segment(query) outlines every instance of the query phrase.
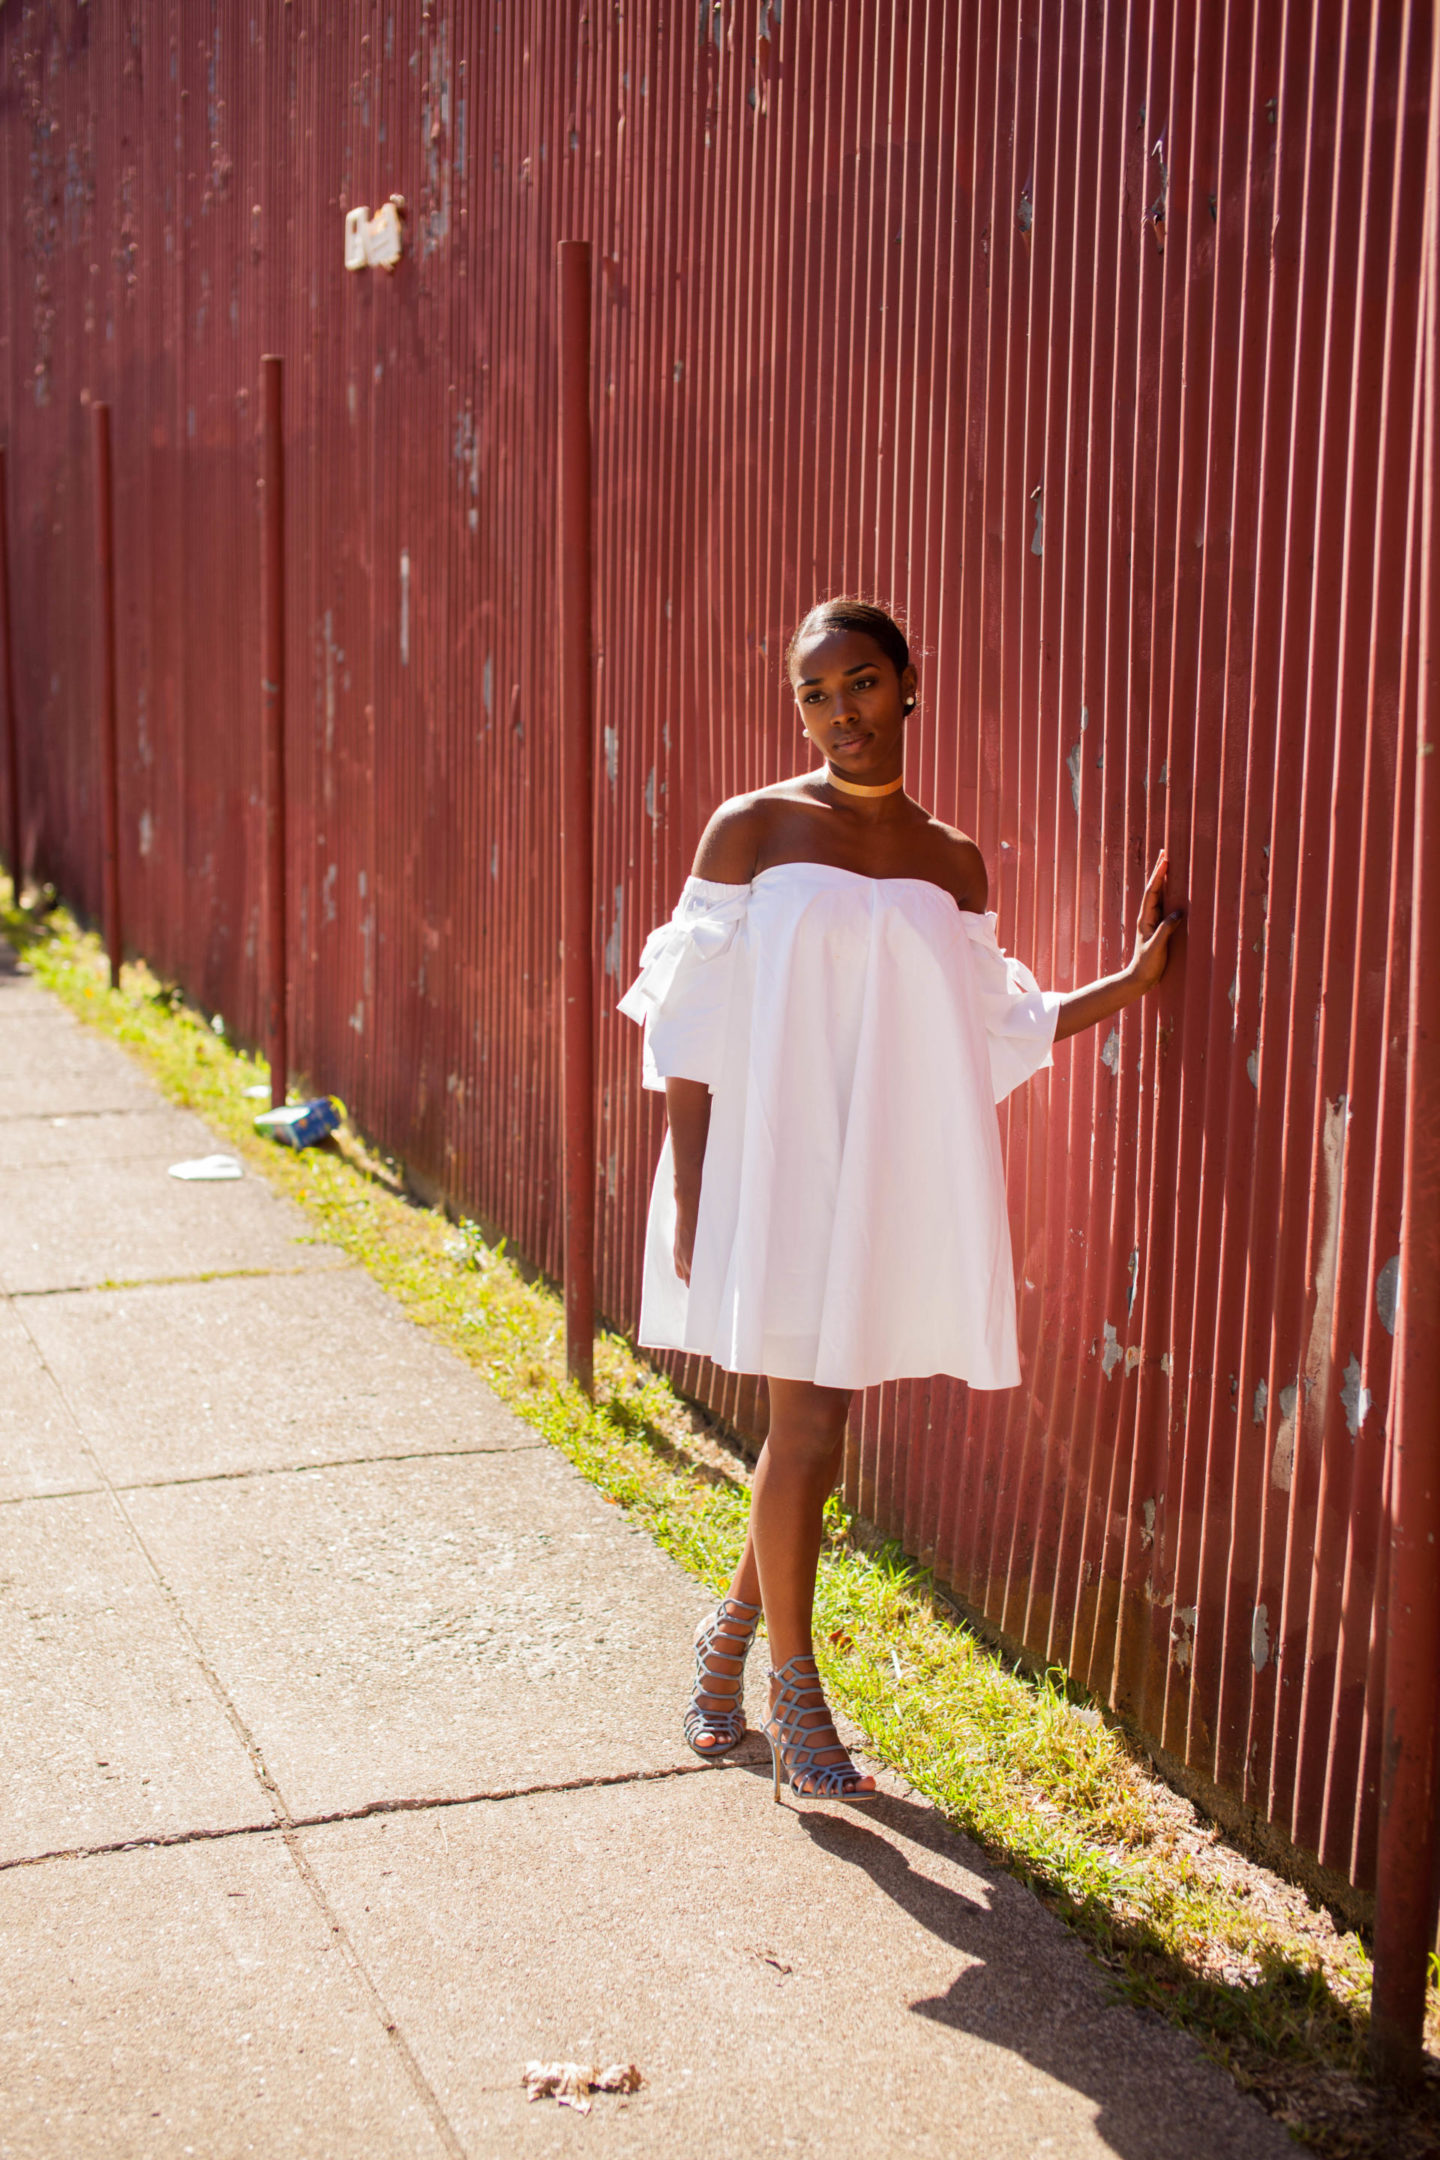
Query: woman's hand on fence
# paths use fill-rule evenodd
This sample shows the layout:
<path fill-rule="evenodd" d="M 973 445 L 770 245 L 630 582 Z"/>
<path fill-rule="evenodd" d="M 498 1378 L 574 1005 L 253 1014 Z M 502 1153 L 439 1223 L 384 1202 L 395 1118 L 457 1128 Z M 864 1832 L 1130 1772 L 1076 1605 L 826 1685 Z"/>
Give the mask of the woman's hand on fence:
<path fill-rule="evenodd" d="M 1144 893 L 1138 918 L 1135 951 L 1128 971 L 1136 995 L 1143 995 L 1156 986 L 1163 976 L 1167 965 L 1170 939 L 1183 919 L 1183 910 L 1165 911 L 1164 890 L 1169 855 L 1162 848 Z"/>
<path fill-rule="evenodd" d="M 1113 1016 L 1154 988 L 1166 970 L 1170 938 L 1183 919 L 1183 910 L 1164 910 L 1164 885 L 1169 856 L 1162 849 L 1145 891 L 1138 919 L 1135 952 L 1129 964 L 1118 973 L 1062 995 L 1055 1030 L 1055 1042 L 1063 1041 Z"/>

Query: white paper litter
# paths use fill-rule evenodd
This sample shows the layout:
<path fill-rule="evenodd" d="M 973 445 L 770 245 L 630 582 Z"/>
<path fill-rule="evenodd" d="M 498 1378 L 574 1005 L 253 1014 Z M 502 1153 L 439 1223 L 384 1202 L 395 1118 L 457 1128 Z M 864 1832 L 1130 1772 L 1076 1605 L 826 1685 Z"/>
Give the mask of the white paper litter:
<path fill-rule="evenodd" d="M 182 1161 L 169 1166 L 168 1175 L 181 1181 L 212 1182 L 235 1180 L 243 1176 L 242 1165 L 236 1157 L 225 1154 L 214 1154 L 206 1157 Z"/>

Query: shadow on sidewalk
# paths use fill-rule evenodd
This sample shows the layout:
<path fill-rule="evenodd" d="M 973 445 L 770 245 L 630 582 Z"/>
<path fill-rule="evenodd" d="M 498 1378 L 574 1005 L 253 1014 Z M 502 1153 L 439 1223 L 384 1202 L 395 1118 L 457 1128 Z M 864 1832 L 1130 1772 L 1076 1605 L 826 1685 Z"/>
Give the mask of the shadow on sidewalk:
<path fill-rule="evenodd" d="M 914 2001 L 913 2013 L 992 2042 L 1095 2103 L 1094 2130 L 1122 2160 L 1155 2160 L 1158 2154 L 1236 2153 L 1234 2105 L 1255 2109 L 1253 2153 L 1290 2150 L 1290 2139 L 1252 2102 L 1237 2096 L 1214 2115 L 1213 2069 L 1196 2050 L 1191 2079 L 1182 2058 L 1167 2066 L 1148 2057 L 1130 2065 L 1124 2032 L 1114 2020 L 1143 2018 L 1159 2050 L 1190 2053 L 1188 2044 L 1151 2013 L 1106 1997 L 1104 1975 L 1075 1969 L 1074 1942 L 1041 1907 L 1021 1917 L 1030 1894 L 957 1838 L 931 1806 L 885 1793 L 861 1812 L 820 1805 L 794 1807 L 801 1828 L 831 1858 L 858 1868 L 920 1927 L 969 1961 L 944 1995 Z M 891 1842 L 891 1836 L 983 1878 L 985 1895 L 972 1897 L 929 1876 Z"/>

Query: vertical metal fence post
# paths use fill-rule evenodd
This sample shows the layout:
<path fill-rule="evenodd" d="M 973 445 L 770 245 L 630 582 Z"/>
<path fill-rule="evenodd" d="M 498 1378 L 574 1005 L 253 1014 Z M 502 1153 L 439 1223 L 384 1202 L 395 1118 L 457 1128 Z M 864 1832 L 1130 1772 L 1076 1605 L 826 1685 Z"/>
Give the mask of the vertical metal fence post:
<path fill-rule="evenodd" d="M 272 1108 L 285 1105 L 288 1077 L 285 714 L 285 602 L 282 360 L 269 354 L 261 361 L 261 673 L 263 798 L 265 822 L 264 881 L 264 1047 L 269 1065 Z"/>
<path fill-rule="evenodd" d="M 592 1390 L 595 1311 L 595 1070 L 592 935 L 593 845 L 591 439 L 590 428 L 590 246 L 584 241 L 561 241 L 558 246 L 558 550 L 561 806 L 565 1307 L 568 1374 L 588 1393 Z"/>
<path fill-rule="evenodd" d="M 119 988 L 123 938 L 120 908 L 113 514 L 110 415 L 109 405 L 96 400 L 91 406 L 95 501 L 98 622 L 100 763 L 102 854 L 102 920 L 112 988 Z"/>
<path fill-rule="evenodd" d="M 7 814 L 5 859 L 12 879 L 14 903 L 19 904 L 23 878 L 21 858 L 22 838 L 18 720 L 15 698 L 8 537 L 8 475 L 6 450 L 0 445 L 0 696 L 4 709 Z"/>
<path fill-rule="evenodd" d="M 1421 2075 L 1426 1982 L 1436 1923 L 1437 1749 L 1440 1745 L 1440 771 L 1440 530 L 1436 461 L 1440 451 L 1440 45 L 1432 52 L 1430 128 L 1423 249 L 1424 271 L 1423 422 L 1416 791 L 1399 1314 L 1388 1508 L 1388 1567 L 1371 2047 L 1372 2068 L 1386 2082 L 1409 2086 Z"/>

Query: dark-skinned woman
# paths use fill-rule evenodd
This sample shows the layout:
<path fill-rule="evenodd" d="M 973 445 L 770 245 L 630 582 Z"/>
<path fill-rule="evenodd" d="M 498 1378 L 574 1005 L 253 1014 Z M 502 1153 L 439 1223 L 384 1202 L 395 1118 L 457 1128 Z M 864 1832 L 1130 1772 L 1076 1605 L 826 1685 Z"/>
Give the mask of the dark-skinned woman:
<path fill-rule="evenodd" d="M 1019 1383 L 1014 1284 L 995 1104 L 1051 1060 L 1051 1045 L 1114 1014 L 1159 982 L 1179 914 L 1164 912 L 1162 853 L 1142 901 L 1134 957 L 1122 973 L 1068 993 L 1045 992 L 999 945 L 978 847 L 904 793 L 903 734 L 918 685 L 905 636 L 890 614 L 865 602 L 836 598 L 813 608 L 792 639 L 786 664 L 802 727 L 824 762 L 792 779 L 724 803 L 709 821 L 674 917 L 651 936 L 621 1010 L 645 1025 L 644 1084 L 666 1093 L 668 1129 L 649 1208 L 640 1344 L 705 1355 L 725 1370 L 767 1377 L 771 1420 L 753 1483 L 749 1538 L 727 1595 L 696 1633 L 697 1674 L 684 1731 L 697 1754 L 721 1757 L 744 1736 L 743 1667 L 763 1608 L 771 1655 L 769 1723 L 776 1799 L 784 1778 L 799 1796 L 865 1800 L 875 1789 L 839 1742 L 818 1681 L 810 1629 L 824 1503 L 837 1478 L 852 1395 L 882 1382 L 948 1373 L 981 1390 Z"/>

